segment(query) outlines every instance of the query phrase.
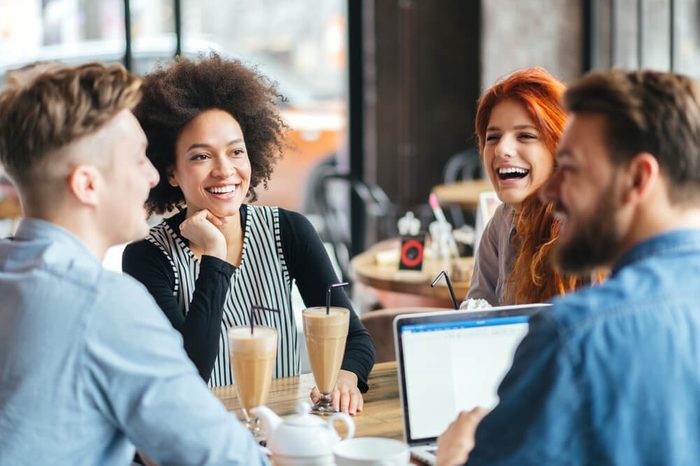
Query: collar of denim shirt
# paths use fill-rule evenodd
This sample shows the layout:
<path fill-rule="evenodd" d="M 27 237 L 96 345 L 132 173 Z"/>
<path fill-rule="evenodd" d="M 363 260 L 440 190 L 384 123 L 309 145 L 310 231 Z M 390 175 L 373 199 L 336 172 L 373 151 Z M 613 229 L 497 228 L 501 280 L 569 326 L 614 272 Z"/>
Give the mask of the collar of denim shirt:
<path fill-rule="evenodd" d="M 680 229 L 662 233 L 646 239 L 634 246 L 620 257 L 613 267 L 612 276 L 614 276 L 623 268 L 635 262 L 654 256 L 683 253 L 700 253 L 700 229 Z"/>

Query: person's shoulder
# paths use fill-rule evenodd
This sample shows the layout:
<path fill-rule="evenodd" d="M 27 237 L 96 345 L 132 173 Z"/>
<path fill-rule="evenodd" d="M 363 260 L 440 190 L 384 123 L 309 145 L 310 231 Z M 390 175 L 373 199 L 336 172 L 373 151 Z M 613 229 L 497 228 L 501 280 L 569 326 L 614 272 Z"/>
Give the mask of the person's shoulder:
<path fill-rule="evenodd" d="M 590 285 L 568 294 L 554 298 L 550 301 L 553 306 L 544 312 L 544 316 L 560 329 L 563 334 L 571 336 L 587 334 L 595 327 L 604 323 L 612 315 L 618 314 L 629 306 L 628 293 L 618 281 L 613 279 L 609 279 L 601 283 Z"/>
<path fill-rule="evenodd" d="M 294 230 L 301 228 L 313 228 L 313 226 L 306 216 L 296 211 L 291 210 L 276 206 L 268 206 L 248 205 L 248 209 L 252 209 L 258 212 L 258 216 L 263 215 L 267 216 L 271 219 L 276 216 L 282 229 L 285 230 L 290 228 Z"/>
<path fill-rule="evenodd" d="M 151 237 L 145 239 L 127 245 L 122 253 L 122 270 L 132 276 L 137 276 L 146 269 L 152 269 L 154 267 L 159 270 L 163 268 L 170 271 L 171 267 L 173 254 L 172 247 L 165 241 L 160 241 Z"/>
<path fill-rule="evenodd" d="M 144 285 L 129 275 L 105 270 L 102 274 L 96 290 L 95 300 L 92 304 L 91 322 L 90 327 L 99 334 L 130 328 L 135 325 L 162 325 L 166 322 L 164 315 L 153 298 Z"/>
<path fill-rule="evenodd" d="M 298 212 L 281 208 L 278 208 L 279 214 L 280 228 L 283 233 L 283 236 L 291 236 L 308 239 L 311 236 L 318 236 L 317 230 L 308 218 L 302 214 Z"/>
<path fill-rule="evenodd" d="M 101 297 L 100 303 L 107 308 L 118 308 L 125 304 L 132 303 L 131 307 L 141 302 L 145 305 L 150 305 L 154 303 L 150 294 L 144 286 L 140 282 L 128 275 L 107 270 L 103 271 L 98 284 L 98 293 Z"/>
<path fill-rule="evenodd" d="M 504 203 L 497 206 L 491 218 L 484 229 L 493 233 L 490 234 L 496 234 L 502 232 L 508 232 L 512 229 L 514 221 L 514 211 L 512 207 Z"/>
<path fill-rule="evenodd" d="M 511 222 L 514 217 L 515 213 L 515 209 L 511 206 L 505 203 L 500 203 L 494 211 L 492 218 L 496 219 L 499 221 L 506 221 Z"/>
<path fill-rule="evenodd" d="M 160 249 L 167 253 L 173 248 L 180 248 L 183 240 L 179 231 L 179 225 L 183 222 L 187 212 L 183 210 L 168 218 L 164 218 L 157 224 L 151 227 L 147 235 L 144 239 L 130 243 L 125 250 L 133 255 L 136 252 L 151 252 L 155 249 Z"/>
<path fill-rule="evenodd" d="M 305 219 L 304 215 L 298 212 L 277 206 L 269 205 L 261 205 L 247 204 L 246 207 L 248 213 L 253 212 L 260 214 L 262 213 L 267 214 L 275 214 L 281 218 L 288 219 L 298 219 L 300 218 Z"/>
<path fill-rule="evenodd" d="M 281 209 L 276 206 L 265 205 L 243 204 L 241 207 L 241 214 L 246 218 L 245 222 L 247 223 L 249 218 L 255 218 L 254 222 L 261 222 L 265 224 L 271 225 L 275 223 Z"/>
<path fill-rule="evenodd" d="M 557 345 L 570 360 L 580 364 L 589 361 L 591 367 L 598 362 L 605 361 L 612 352 L 621 361 L 628 357 L 632 357 L 636 345 L 642 344 L 648 347 L 659 343 L 660 339 L 671 338 L 679 326 L 700 325 L 700 318 L 697 317 L 696 306 L 687 302 L 683 303 L 670 302 L 648 294 L 643 290 L 615 276 L 599 284 L 595 284 L 575 292 L 553 299 L 551 308 L 547 309 L 531 320 L 531 328 L 551 330 L 556 337 Z M 676 319 L 680 315 L 684 315 L 683 319 Z M 672 314 L 675 318 L 669 319 Z"/>
<path fill-rule="evenodd" d="M 508 204 L 501 202 L 496 208 L 494 211 L 494 217 L 499 216 L 497 217 L 506 216 L 512 216 L 514 213 L 514 209 Z"/>
<path fill-rule="evenodd" d="M 123 255 L 127 257 L 139 256 L 142 254 L 151 252 L 158 247 L 148 238 L 147 238 L 127 244 L 124 250 Z"/>
<path fill-rule="evenodd" d="M 298 212 L 274 206 L 256 206 L 248 205 L 248 212 L 255 212 L 256 217 L 269 225 L 279 229 L 281 244 L 286 251 L 290 248 L 309 246 L 305 242 L 318 236 L 317 231 L 309 219 L 302 214 Z"/>
<path fill-rule="evenodd" d="M 310 221 L 303 214 L 299 212 L 278 207 L 277 210 L 278 210 L 280 219 L 284 219 L 289 222 L 294 224 L 298 224 L 311 225 Z"/>

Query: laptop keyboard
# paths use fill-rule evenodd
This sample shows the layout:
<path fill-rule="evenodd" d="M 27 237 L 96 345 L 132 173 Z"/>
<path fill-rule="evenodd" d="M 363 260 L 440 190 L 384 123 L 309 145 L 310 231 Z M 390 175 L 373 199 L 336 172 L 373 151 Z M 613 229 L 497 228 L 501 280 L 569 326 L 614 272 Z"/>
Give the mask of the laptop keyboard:
<path fill-rule="evenodd" d="M 435 456 L 437 448 L 422 448 L 419 450 L 411 449 L 411 456 L 422 464 L 429 465 L 436 465 L 436 456 Z"/>

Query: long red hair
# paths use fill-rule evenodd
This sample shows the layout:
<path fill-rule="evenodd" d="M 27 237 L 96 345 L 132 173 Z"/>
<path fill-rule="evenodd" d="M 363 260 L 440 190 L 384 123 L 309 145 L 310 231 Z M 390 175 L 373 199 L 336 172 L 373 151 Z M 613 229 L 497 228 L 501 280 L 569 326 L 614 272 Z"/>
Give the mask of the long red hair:
<path fill-rule="evenodd" d="M 581 283 L 576 277 L 563 275 L 554 268 L 551 260 L 552 248 L 558 237 L 560 223 L 553 218 L 553 205 L 549 203 L 543 204 L 535 191 L 522 203 L 516 215 L 513 247 L 518 251 L 516 260 L 506 285 L 506 293 L 517 303 L 544 302 L 556 295 L 575 289 Z M 563 130 L 567 114 L 559 101 L 566 87 L 542 68 L 529 68 L 517 71 L 498 81 L 490 88 L 484 92 L 479 100 L 475 123 L 480 152 L 483 154 L 486 131 L 493 108 L 499 103 L 505 100 L 516 101 L 522 105 L 537 126 L 541 139 L 554 159 L 556 147 Z"/>

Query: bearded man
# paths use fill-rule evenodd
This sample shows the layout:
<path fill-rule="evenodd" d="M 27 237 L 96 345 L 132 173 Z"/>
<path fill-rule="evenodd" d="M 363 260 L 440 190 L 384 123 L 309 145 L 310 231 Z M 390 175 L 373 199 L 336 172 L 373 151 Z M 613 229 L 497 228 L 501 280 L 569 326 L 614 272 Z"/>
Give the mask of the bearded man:
<path fill-rule="evenodd" d="M 700 90 L 694 80 L 678 74 L 648 71 L 591 73 L 572 85 L 563 98 L 570 116 L 558 150 L 555 173 L 541 191 L 542 199 L 552 202 L 562 223 L 555 260 L 563 271 L 587 276 L 595 267 L 610 267 L 611 275 L 604 283 L 552 300 L 552 306 L 531 319 L 529 332 L 517 350 L 512 367 L 499 388 L 500 403 L 490 414 L 479 408 L 462 414 L 438 440 L 438 464 L 501 465 L 687 465 L 700 463 Z"/>

